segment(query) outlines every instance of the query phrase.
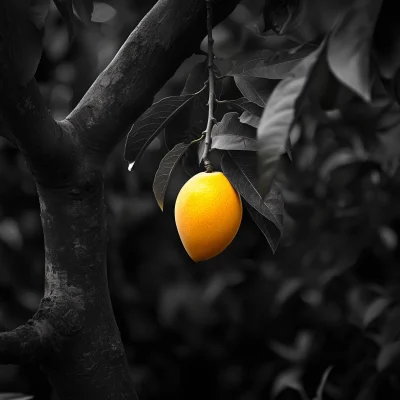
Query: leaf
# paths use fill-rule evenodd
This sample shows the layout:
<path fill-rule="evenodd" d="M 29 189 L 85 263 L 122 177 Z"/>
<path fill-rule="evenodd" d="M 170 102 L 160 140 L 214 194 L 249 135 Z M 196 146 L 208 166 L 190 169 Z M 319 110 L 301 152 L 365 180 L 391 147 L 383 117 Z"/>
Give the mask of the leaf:
<path fill-rule="evenodd" d="M 35 26 L 38 30 L 40 30 L 44 29 L 45 23 L 45 21 L 48 15 L 50 3 L 50 0 L 32 0 L 30 1 L 29 12 L 29 19 Z"/>
<path fill-rule="evenodd" d="M 266 219 L 261 223 L 259 219 L 261 229 L 269 244 L 273 252 L 275 252 L 281 236 L 283 221 L 283 202 L 279 192 L 272 192 L 270 197 L 264 200 L 257 191 L 254 184 L 256 177 L 257 163 L 255 154 L 251 152 L 238 151 L 225 153 L 222 159 L 222 169 L 227 178 L 246 201 L 259 213 Z"/>
<path fill-rule="evenodd" d="M 378 356 L 377 361 L 377 368 L 380 372 L 385 370 L 392 366 L 396 362 L 400 361 L 400 340 L 395 342 L 386 344 L 382 348 Z"/>
<path fill-rule="evenodd" d="M 398 22 L 397 3 L 392 1 L 383 1 L 374 32 L 374 49 L 377 53 L 377 57 L 375 58 L 382 76 L 387 79 L 393 79 L 395 76 L 397 71 L 400 67 L 400 31 L 398 28 Z"/>
<path fill-rule="evenodd" d="M 208 106 L 207 106 L 209 95 L 207 88 L 198 93 L 204 87 L 204 83 L 208 80 L 208 65 L 206 61 L 196 64 L 190 73 L 187 79 L 180 96 L 192 95 L 196 94 L 190 108 L 184 113 L 182 113 L 167 126 L 164 133 L 166 144 L 168 149 L 172 149 L 177 144 L 181 142 L 193 140 L 201 135 L 206 128 L 208 115 Z M 222 90 L 222 80 L 217 80 L 215 84 L 216 99 L 220 97 Z M 219 75 L 221 74 L 217 66 L 215 66 L 215 73 Z"/>
<path fill-rule="evenodd" d="M 71 41 L 74 36 L 75 27 L 78 22 L 78 20 L 76 16 L 73 11 L 73 7 L 72 0 L 53 0 L 65 23 L 67 27 L 69 39 L 70 39 Z"/>
<path fill-rule="evenodd" d="M 164 207 L 164 200 L 167 187 L 171 177 L 173 171 L 175 167 L 181 158 L 185 153 L 191 144 L 192 143 L 178 143 L 172 150 L 167 153 L 161 161 L 158 169 L 155 175 L 155 178 L 153 184 L 153 191 L 158 204 L 162 211 Z"/>
<path fill-rule="evenodd" d="M 302 60 L 317 48 L 315 45 L 307 44 L 296 48 L 274 52 L 270 50 L 259 50 L 253 53 L 240 55 L 241 56 L 233 61 L 234 65 L 231 71 L 226 75 L 231 76 L 241 75 L 239 76 L 247 76 L 270 79 L 284 79 L 293 68 Z"/>
<path fill-rule="evenodd" d="M 99 23 L 104 23 L 109 21 L 115 17 L 117 13 L 117 11 L 107 3 L 101 3 L 95 2 L 91 20 L 94 22 Z"/>
<path fill-rule="evenodd" d="M 366 310 L 364 315 L 363 322 L 364 327 L 366 327 L 383 313 L 390 303 L 389 299 L 383 298 L 378 298 L 369 305 Z"/>
<path fill-rule="evenodd" d="M 240 121 L 242 124 L 246 124 L 256 128 L 259 126 L 260 121 L 260 117 L 257 116 L 247 111 L 244 111 L 240 117 Z"/>
<path fill-rule="evenodd" d="M 173 118 L 189 104 L 194 97 L 193 95 L 188 95 L 184 96 L 175 96 L 165 98 L 154 104 L 136 121 L 128 135 L 125 147 L 125 158 L 128 162 L 133 163 L 138 159 L 151 142 Z"/>
<path fill-rule="evenodd" d="M 301 395 L 302 400 L 308 400 L 308 398 L 301 383 L 300 379 L 302 372 L 299 368 L 293 368 L 295 369 L 290 369 L 280 373 L 276 378 L 272 390 L 272 396 L 277 397 L 280 393 L 286 389 L 293 389 Z"/>
<path fill-rule="evenodd" d="M 91 21 L 91 18 L 94 8 L 93 0 L 73 0 L 73 6 L 77 14 L 81 20 L 83 22 L 87 25 L 89 25 Z"/>
<path fill-rule="evenodd" d="M 0 393 L 0 400 L 30 400 L 34 399 L 34 396 L 27 395 L 20 393 Z"/>
<path fill-rule="evenodd" d="M 43 30 L 36 27 L 34 23 L 40 24 L 35 15 L 35 9 L 30 9 L 30 3 L 10 1 L 4 2 L 2 0 L 0 7 L 0 40 L 2 47 L 1 51 L 2 63 L 7 63 L 8 79 L 16 79 L 17 83 L 24 86 L 34 77 L 42 54 L 42 36 Z M 39 2 L 35 2 L 34 6 L 39 6 Z M 31 10 L 33 14 L 30 14 Z"/>
<path fill-rule="evenodd" d="M 361 390 L 357 395 L 356 399 L 354 400 L 373 400 L 375 397 L 375 388 L 378 374 L 375 374 L 366 381 Z"/>
<path fill-rule="evenodd" d="M 234 105 L 244 111 L 247 111 L 259 117 L 261 117 L 263 111 L 263 107 L 261 107 L 258 105 L 250 101 L 247 98 L 243 97 L 235 100 L 227 100 L 230 104 Z"/>
<path fill-rule="evenodd" d="M 246 76 L 234 76 L 235 83 L 242 94 L 248 101 L 254 103 L 260 107 L 264 108 L 273 90 L 276 81 L 257 78 Z"/>
<path fill-rule="evenodd" d="M 314 400 L 323 400 L 323 392 L 326 385 L 327 380 L 333 368 L 333 366 L 329 366 L 325 371 L 323 375 L 317 390 L 316 396 Z"/>
<path fill-rule="evenodd" d="M 280 158 L 286 151 L 288 138 L 294 123 L 297 112 L 301 105 L 299 101 L 303 99 L 308 78 L 321 53 L 322 46 L 306 58 L 295 68 L 288 77 L 280 82 L 270 98 L 262 116 L 260 124 L 257 131 L 259 146 L 260 186 L 260 192 L 263 197 L 269 192 Z"/>
<path fill-rule="evenodd" d="M 256 138 L 256 130 L 248 125 L 242 124 L 239 120 L 239 115 L 233 111 L 225 114 L 223 118 L 219 123 L 215 124 L 212 131 L 212 136 L 211 149 L 228 150 L 237 150 L 258 151 L 258 146 Z M 202 142 L 198 150 L 199 163 L 201 161 L 204 150 L 205 143 Z"/>
<path fill-rule="evenodd" d="M 239 119 L 239 115 L 235 112 L 231 112 L 225 114 L 221 122 L 220 122 L 213 126 L 212 135 L 214 137 L 222 135 L 230 134 L 240 136 L 244 136 L 248 138 L 255 139 L 256 137 L 256 130 L 250 126 L 242 124 Z"/>
<path fill-rule="evenodd" d="M 212 140 L 212 144 L 211 149 L 227 150 L 233 150 L 252 151 L 256 152 L 258 149 L 258 145 L 256 140 L 246 136 L 231 134 L 226 134 L 220 135 L 215 136 Z"/>
<path fill-rule="evenodd" d="M 371 100 L 372 73 L 371 68 L 371 46 L 375 25 L 382 2 L 382 0 L 355 0 L 348 11 L 334 30 L 330 36 L 328 42 L 327 57 L 330 68 L 336 78 L 355 93 L 368 102 Z"/>
<path fill-rule="evenodd" d="M 349 149 L 343 148 L 329 156 L 322 165 L 320 171 L 320 175 L 322 179 L 328 179 L 333 171 L 341 167 L 360 161 L 360 157 L 354 153 L 355 152 Z"/>
<path fill-rule="evenodd" d="M 280 238 L 276 239 L 270 234 L 271 228 L 271 224 L 268 218 L 265 217 L 261 214 L 252 206 L 249 203 L 245 202 L 245 206 L 253 220 L 272 248 L 273 252 L 275 252 L 278 246 Z M 284 207 L 283 199 L 279 189 L 274 183 L 270 192 L 267 197 L 264 201 L 267 204 L 271 203 L 275 203 L 282 204 L 277 207 Z"/>

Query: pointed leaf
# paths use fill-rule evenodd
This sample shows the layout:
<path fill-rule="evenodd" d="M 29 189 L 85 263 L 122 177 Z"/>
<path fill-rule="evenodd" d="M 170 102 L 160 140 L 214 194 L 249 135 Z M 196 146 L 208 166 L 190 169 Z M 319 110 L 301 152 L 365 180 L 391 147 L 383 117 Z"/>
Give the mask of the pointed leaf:
<path fill-rule="evenodd" d="M 268 218 L 265 217 L 261 214 L 252 206 L 249 203 L 245 202 L 245 206 L 253 220 L 272 248 L 272 251 L 275 252 L 278 246 L 280 238 L 275 238 L 270 234 L 271 228 L 271 223 Z M 283 210 L 283 199 L 279 190 L 277 186 L 274 183 L 270 192 L 265 200 L 265 203 L 279 203 Z"/>
<path fill-rule="evenodd" d="M 219 135 L 223 135 L 230 134 L 240 136 L 244 136 L 249 138 L 256 139 L 256 131 L 254 128 L 244 124 L 240 122 L 238 113 L 232 112 L 225 114 L 222 120 L 213 127 L 212 133 L 212 137 L 215 137 Z"/>
<path fill-rule="evenodd" d="M 383 371 L 387 369 L 392 366 L 395 362 L 399 364 L 400 358 L 400 341 L 396 341 L 396 342 L 385 344 L 382 348 L 378 356 L 377 363 L 377 367 L 378 371 Z"/>
<path fill-rule="evenodd" d="M 18 84 L 25 86 L 35 75 L 42 53 L 42 36 L 43 30 L 36 27 L 35 23 L 41 24 L 35 17 L 35 10 L 30 9 L 30 3 L 10 1 L 4 2 L 0 2 L 0 35 L 2 63 L 8 64 L 9 78 L 15 78 Z M 31 10 L 34 14 L 30 14 Z"/>
<path fill-rule="evenodd" d="M 125 148 L 125 159 L 131 163 L 136 161 L 151 142 L 174 117 L 186 106 L 193 100 L 194 96 L 190 95 L 184 96 L 175 96 L 165 98 L 156 103 L 150 108 L 136 121 L 128 135 Z"/>
<path fill-rule="evenodd" d="M 277 397 L 280 393 L 287 389 L 291 389 L 294 390 L 300 394 L 302 400 L 308 400 L 308 398 L 301 382 L 301 376 L 302 372 L 299 368 L 290 369 L 282 372 L 276 377 L 272 390 L 272 394 L 273 398 Z"/>
<path fill-rule="evenodd" d="M 388 306 L 389 306 L 390 302 L 388 299 L 380 297 L 371 303 L 366 310 L 364 316 L 363 320 L 363 324 L 365 327 L 367 326 L 382 314 Z"/>
<path fill-rule="evenodd" d="M 257 191 L 254 185 L 257 161 L 254 153 L 250 152 L 239 151 L 225 153 L 222 159 L 222 169 L 227 178 L 246 201 L 267 220 L 264 222 L 270 226 L 261 230 L 266 237 L 273 251 L 275 251 L 278 245 L 282 231 L 283 215 L 283 205 L 281 197 L 276 193 L 271 193 L 271 196 L 264 200 Z"/>
<path fill-rule="evenodd" d="M 375 60 L 377 63 L 382 76 L 387 79 L 393 79 L 400 66 L 400 31 L 398 28 L 398 22 L 397 3 L 392 1 L 383 1 L 374 32 L 374 49 L 377 54 Z"/>
<path fill-rule="evenodd" d="M 222 135 L 215 136 L 212 140 L 212 144 L 211 149 L 227 150 L 248 151 L 258 152 L 258 147 L 257 140 L 250 138 L 246 136 L 231 134 L 226 134 Z"/>
<path fill-rule="evenodd" d="M 246 124 L 251 126 L 255 128 L 258 128 L 261 118 L 247 111 L 244 111 L 240 117 L 240 121 L 242 124 Z"/>
<path fill-rule="evenodd" d="M 247 76 L 239 76 L 237 75 L 233 77 L 238 88 L 244 97 L 249 101 L 256 104 L 260 107 L 264 108 L 270 96 L 277 81 L 258 78 Z"/>
<path fill-rule="evenodd" d="M 305 58 L 299 65 L 296 66 L 288 77 L 280 82 L 271 96 L 265 109 L 257 132 L 259 144 L 260 186 L 261 195 L 264 196 L 269 192 L 280 158 L 286 151 L 289 134 L 293 126 L 299 105 L 298 100 L 302 98 L 302 94 L 306 86 L 308 78 L 313 67 L 316 63 L 321 52 L 322 47 Z"/>
<path fill-rule="evenodd" d="M 76 16 L 73 11 L 73 7 L 72 0 L 53 0 L 66 25 L 67 27 L 69 39 L 72 40 L 72 39 L 74 35 L 74 28 L 78 22 L 78 20 Z"/>
<path fill-rule="evenodd" d="M 34 399 L 34 396 L 27 395 L 20 393 L 0 393 L 0 400 L 30 400 Z"/>
<path fill-rule="evenodd" d="M 371 44 L 376 22 L 382 2 L 382 0 L 354 0 L 348 12 L 344 16 L 331 35 L 328 41 L 328 45 L 327 56 L 329 65 L 333 73 L 342 83 L 368 102 L 371 100 L 372 73 L 371 68 Z"/>
<path fill-rule="evenodd" d="M 99 23 L 104 23 L 109 21 L 115 17 L 117 13 L 117 12 L 113 7 L 106 3 L 101 3 L 97 2 L 95 3 L 94 4 L 94 8 L 92 14 L 91 20 L 94 22 Z"/>
<path fill-rule="evenodd" d="M 73 5 L 75 10 L 77 14 L 81 20 L 83 22 L 87 25 L 91 23 L 91 18 L 94 8 L 93 0 L 73 0 Z"/>
<path fill-rule="evenodd" d="M 317 48 L 315 45 L 309 44 L 287 50 L 276 52 L 269 50 L 259 50 L 250 54 L 244 54 L 235 60 L 233 60 L 234 64 L 233 68 L 227 75 L 232 76 L 239 75 L 270 79 L 284 79 L 293 68 L 302 60 Z"/>
<path fill-rule="evenodd" d="M 46 19 L 49 11 L 50 0 L 31 0 L 29 8 L 29 18 L 31 22 L 35 25 L 37 29 L 41 30 L 44 28 Z"/>
<path fill-rule="evenodd" d="M 256 130 L 248 125 L 242 124 L 239 120 L 239 115 L 233 111 L 225 114 L 221 122 L 214 125 L 212 132 L 212 138 L 211 149 L 228 150 L 237 150 L 258 151 L 258 146 L 256 138 Z M 198 151 L 199 163 L 201 163 L 205 145 L 203 141 L 199 147 Z"/>
<path fill-rule="evenodd" d="M 185 153 L 191 144 L 192 143 L 178 143 L 172 150 L 167 153 L 161 161 L 158 169 L 155 175 L 153 186 L 153 191 L 158 204 L 163 212 L 165 194 L 173 171 L 175 167 L 181 158 Z"/>
<path fill-rule="evenodd" d="M 234 105 L 244 111 L 247 111 L 259 117 L 261 117 L 261 116 L 263 112 L 263 108 L 245 98 L 246 97 L 244 97 L 234 100 L 229 100 L 230 104 Z"/>

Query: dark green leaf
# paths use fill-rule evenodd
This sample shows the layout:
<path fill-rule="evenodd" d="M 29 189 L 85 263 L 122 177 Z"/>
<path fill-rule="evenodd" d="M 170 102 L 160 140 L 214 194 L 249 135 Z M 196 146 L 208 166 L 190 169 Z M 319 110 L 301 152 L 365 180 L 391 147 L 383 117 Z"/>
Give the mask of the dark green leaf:
<path fill-rule="evenodd" d="M 165 195 L 169 181 L 170 181 L 171 175 L 175 167 L 181 158 L 185 153 L 191 144 L 192 143 L 178 143 L 172 150 L 167 153 L 161 161 L 158 169 L 155 175 L 153 186 L 153 191 L 158 204 L 162 211 L 164 207 L 164 201 Z"/>
<path fill-rule="evenodd" d="M 375 26 L 382 0 L 355 0 L 348 11 L 332 33 L 328 41 L 327 57 L 329 65 L 336 78 L 366 101 L 371 101 L 372 72 L 371 69 L 371 47 L 373 34 Z"/>
<path fill-rule="evenodd" d="M 227 150 L 250 151 L 256 152 L 258 149 L 257 141 L 248 137 L 234 134 L 226 134 L 222 135 L 215 136 L 212 140 L 212 149 Z"/>
<path fill-rule="evenodd" d="M 375 374 L 369 378 L 363 386 L 361 390 L 357 395 L 356 399 L 354 400 L 371 400 L 375 399 L 375 388 L 378 374 Z"/>
<path fill-rule="evenodd" d="M 0 393 L 0 400 L 30 400 L 34 399 L 34 396 L 27 395 L 20 393 Z"/>
<path fill-rule="evenodd" d="M 263 200 L 253 183 L 256 179 L 256 169 L 257 161 L 254 153 L 250 152 L 238 151 L 225 153 L 222 159 L 222 170 L 232 184 L 246 201 L 251 206 L 265 218 L 262 220 L 254 216 L 256 215 L 251 213 L 253 218 L 263 233 L 272 249 L 275 252 L 281 236 L 283 220 L 283 201 L 278 190 L 271 192 L 270 196 Z"/>
<path fill-rule="evenodd" d="M 33 9 L 33 15 L 30 14 L 30 4 L 15 2 L 10 0 L 0 4 L 0 35 L 2 47 L 1 51 L 2 63 L 7 63 L 11 79 L 13 74 L 19 84 L 25 86 L 35 75 L 42 53 L 42 36 L 43 30 L 36 27 L 34 23 L 40 24 L 39 20 L 35 18 Z"/>
<path fill-rule="evenodd" d="M 338 168 L 360 161 L 360 157 L 357 156 L 353 151 L 349 149 L 343 148 L 332 154 L 328 157 L 322 165 L 320 171 L 320 175 L 322 179 L 328 179 L 332 172 Z"/>
<path fill-rule="evenodd" d="M 296 118 L 297 112 L 301 105 L 298 100 L 304 96 L 304 91 L 309 76 L 321 52 L 320 48 L 307 57 L 297 66 L 296 66 L 288 77 L 280 82 L 270 98 L 262 116 L 260 124 L 258 128 L 259 154 L 260 176 L 260 189 L 262 196 L 265 196 L 269 191 L 273 181 L 279 160 L 286 151 L 288 138 Z"/>
<path fill-rule="evenodd" d="M 378 356 L 377 361 L 377 367 L 378 371 L 383 371 L 389 368 L 395 363 L 399 363 L 400 359 L 400 340 L 395 342 L 386 344 L 382 348 Z"/>
<path fill-rule="evenodd" d="M 260 107 L 264 108 L 275 86 L 277 81 L 258 78 L 247 76 L 234 76 L 235 83 L 242 94 L 248 101 L 254 103 Z"/>
<path fill-rule="evenodd" d="M 91 20 L 94 22 L 100 23 L 104 23 L 109 21 L 115 17 L 117 13 L 116 9 L 106 3 L 101 3 L 95 2 L 94 7 L 92 14 Z"/>
<path fill-rule="evenodd" d="M 255 128 L 258 128 L 260 121 L 260 117 L 257 116 L 247 111 L 245 111 L 241 114 L 240 118 L 240 122 L 243 124 L 246 124 L 251 126 Z"/>
<path fill-rule="evenodd" d="M 32 0 L 30 1 L 29 12 L 29 18 L 31 22 L 35 25 L 37 29 L 41 30 L 44 29 L 45 23 L 49 10 L 50 0 Z"/>
<path fill-rule="evenodd" d="M 276 52 L 269 50 L 259 50 L 256 52 L 249 54 L 244 54 L 235 60 L 233 60 L 234 64 L 233 69 L 226 75 L 233 76 L 238 75 L 243 76 L 247 76 L 270 79 L 284 79 L 293 68 L 302 60 L 312 52 L 316 50 L 317 46 L 309 44 L 287 50 Z"/>
<path fill-rule="evenodd" d="M 256 137 L 256 129 L 250 126 L 243 124 L 239 121 L 239 115 L 233 111 L 225 114 L 221 122 L 214 125 L 212 132 L 212 138 L 211 149 L 228 150 L 237 150 L 258 151 L 258 147 Z M 204 150 L 204 142 L 202 142 L 198 149 L 199 161 L 200 163 L 201 161 Z"/>
<path fill-rule="evenodd" d="M 174 117 L 186 106 L 193 100 L 194 96 L 192 95 L 187 95 L 185 96 L 175 96 L 165 98 L 154 104 L 136 121 L 128 135 L 125 148 L 125 158 L 128 162 L 133 163 L 138 159 L 151 142 Z"/>
<path fill-rule="evenodd" d="M 382 76 L 387 79 L 393 79 L 400 66 L 400 31 L 398 21 L 397 2 L 393 1 L 383 1 L 382 7 L 378 17 L 374 33 L 374 48 L 377 53 L 376 61 Z"/>
<path fill-rule="evenodd" d="M 287 389 L 291 389 L 294 390 L 300 394 L 302 400 L 308 400 L 307 396 L 301 382 L 301 377 L 302 371 L 297 368 L 281 372 L 276 378 L 272 389 L 272 393 L 273 397 L 277 397 L 280 393 Z"/>
<path fill-rule="evenodd" d="M 383 298 L 381 297 L 372 302 L 367 308 L 364 315 L 363 322 L 363 326 L 367 326 L 376 319 L 383 313 L 390 303 L 389 299 Z"/>
<path fill-rule="evenodd" d="M 243 97 L 235 100 L 229 100 L 230 104 L 234 105 L 244 111 L 247 111 L 259 117 L 261 117 L 263 111 L 263 107 L 261 107 L 258 105 L 250 101 L 247 98 Z"/>
<path fill-rule="evenodd" d="M 91 21 L 91 17 L 93 12 L 94 7 L 93 0 L 73 0 L 73 6 L 77 14 L 81 20 L 83 22 L 88 25 Z"/>
<path fill-rule="evenodd" d="M 75 27 L 78 22 L 78 20 L 76 16 L 73 11 L 73 7 L 72 0 L 53 0 L 64 21 L 67 27 L 68 33 L 70 39 L 71 41 L 74 35 L 74 31 Z"/>
<path fill-rule="evenodd" d="M 244 136 L 252 139 L 256 139 L 256 130 L 252 127 L 241 123 L 239 119 L 239 115 L 235 112 L 231 112 L 225 114 L 221 122 L 217 123 L 213 128 L 212 133 L 212 137 L 215 137 L 219 135 L 224 135 L 228 134 L 240 136 Z"/>

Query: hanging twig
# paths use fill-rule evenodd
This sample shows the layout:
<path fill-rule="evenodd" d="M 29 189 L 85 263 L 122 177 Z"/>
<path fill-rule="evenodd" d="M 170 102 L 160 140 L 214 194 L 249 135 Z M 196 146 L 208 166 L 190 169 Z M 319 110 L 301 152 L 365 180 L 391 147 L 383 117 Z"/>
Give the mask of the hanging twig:
<path fill-rule="evenodd" d="M 214 42 L 212 34 L 212 9 L 211 0 L 206 0 L 207 12 L 207 19 L 208 41 L 208 65 L 209 77 L 208 81 L 209 87 L 209 94 L 208 107 L 209 109 L 207 126 L 205 132 L 205 146 L 203 156 L 202 158 L 207 172 L 212 172 L 213 168 L 208 158 L 208 154 L 211 146 L 211 134 L 213 126 L 216 121 L 214 115 L 215 93 L 215 85 L 214 62 L 214 57 L 213 46 Z"/>

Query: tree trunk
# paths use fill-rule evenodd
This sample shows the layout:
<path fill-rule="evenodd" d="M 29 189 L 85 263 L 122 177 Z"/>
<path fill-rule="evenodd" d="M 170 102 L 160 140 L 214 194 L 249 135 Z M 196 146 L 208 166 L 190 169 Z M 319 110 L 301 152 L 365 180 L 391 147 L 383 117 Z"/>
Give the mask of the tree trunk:
<path fill-rule="evenodd" d="M 106 259 L 107 235 L 103 171 L 107 157 L 135 120 L 152 101 L 153 97 L 184 60 L 196 51 L 206 33 L 206 11 L 205 0 L 160 0 L 130 36 L 115 58 L 94 83 L 75 110 L 62 123 L 56 123 L 47 111 L 34 78 L 26 87 L 16 84 L 12 60 L 8 59 L 6 46 L 0 47 L 0 133 L 18 146 L 23 153 L 36 182 L 40 203 L 45 246 L 45 293 L 38 310 L 31 320 L 13 331 L 0 334 L 0 364 L 33 362 L 41 365 L 46 372 L 60 400 L 84 400 L 137 399 L 125 353 L 114 317 L 108 288 Z M 219 0 L 215 3 L 215 25 L 237 6 L 238 0 Z"/>

